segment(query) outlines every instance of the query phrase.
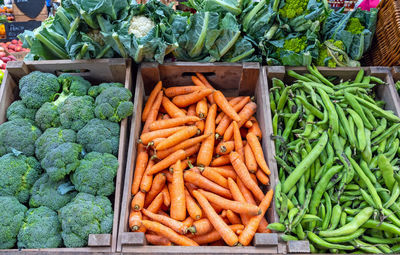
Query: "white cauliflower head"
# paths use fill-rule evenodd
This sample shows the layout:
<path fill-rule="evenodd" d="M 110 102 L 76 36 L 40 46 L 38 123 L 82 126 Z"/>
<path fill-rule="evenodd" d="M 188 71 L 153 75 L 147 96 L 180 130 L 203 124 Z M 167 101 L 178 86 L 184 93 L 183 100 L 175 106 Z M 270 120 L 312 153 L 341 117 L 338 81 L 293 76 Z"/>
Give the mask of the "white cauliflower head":
<path fill-rule="evenodd" d="M 131 20 L 130 26 L 129 29 L 129 34 L 135 34 L 133 35 L 137 38 L 140 38 L 145 36 L 149 33 L 151 29 L 155 27 L 155 26 L 154 22 L 150 19 L 144 16 L 140 15 L 141 16 L 134 16 Z"/>

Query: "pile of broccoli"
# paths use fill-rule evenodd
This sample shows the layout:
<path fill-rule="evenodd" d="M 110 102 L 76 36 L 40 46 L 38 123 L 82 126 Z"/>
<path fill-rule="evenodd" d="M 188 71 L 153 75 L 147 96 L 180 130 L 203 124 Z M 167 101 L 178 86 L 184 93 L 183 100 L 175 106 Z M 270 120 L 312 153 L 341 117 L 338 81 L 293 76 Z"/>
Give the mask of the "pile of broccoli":
<path fill-rule="evenodd" d="M 112 204 L 108 197 L 113 195 L 115 188 L 115 179 L 119 165 L 117 157 L 118 153 L 120 129 L 119 122 L 131 115 L 133 110 L 132 93 L 120 83 L 104 83 L 93 87 L 90 82 L 78 76 L 63 74 L 58 77 L 52 74 L 35 71 L 21 78 L 19 82 L 20 98 L 9 106 L 6 114 L 8 121 L 0 125 L 0 249 L 18 248 L 23 249 L 37 248 L 82 247 L 87 246 L 89 234 L 98 234 L 111 233 L 113 221 Z"/>

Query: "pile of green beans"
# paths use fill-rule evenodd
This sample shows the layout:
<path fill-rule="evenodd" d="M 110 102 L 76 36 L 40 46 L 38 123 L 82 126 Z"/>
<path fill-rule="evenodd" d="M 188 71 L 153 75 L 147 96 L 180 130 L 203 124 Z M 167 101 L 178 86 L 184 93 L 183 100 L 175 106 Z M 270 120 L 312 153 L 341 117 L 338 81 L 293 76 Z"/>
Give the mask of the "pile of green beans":
<path fill-rule="evenodd" d="M 373 91 L 374 86 L 388 86 L 380 78 L 365 75 L 361 68 L 354 81 L 341 81 L 334 83 L 338 77 L 325 77 L 314 67 L 308 67 L 309 73 L 302 75 L 290 70 L 286 73 L 296 80 L 290 85 L 278 79 L 272 79 L 272 87 L 269 92 L 271 109 L 273 116 L 272 122 L 280 182 L 276 184 L 275 197 L 276 209 L 281 222 L 269 224 L 270 229 L 282 233 L 283 241 L 296 240 L 309 240 L 312 253 L 387 253 L 400 252 L 400 160 L 400 118 L 391 112 L 383 109 L 385 102 L 377 100 Z"/>

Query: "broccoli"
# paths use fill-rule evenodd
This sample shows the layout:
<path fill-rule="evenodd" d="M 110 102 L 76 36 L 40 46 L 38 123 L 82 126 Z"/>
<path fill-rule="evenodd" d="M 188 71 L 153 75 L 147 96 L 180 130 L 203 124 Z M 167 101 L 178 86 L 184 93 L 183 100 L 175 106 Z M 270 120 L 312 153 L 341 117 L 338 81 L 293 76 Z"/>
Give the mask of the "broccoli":
<path fill-rule="evenodd" d="M 75 96 L 71 96 L 60 106 L 58 110 L 60 115 L 60 120 L 61 124 L 64 128 L 71 129 L 77 131 L 83 128 L 90 120 L 94 118 L 94 101 L 92 97 L 88 96 L 81 96 L 79 97 Z"/>
<path fill-rule="evenodd" d="M 327 46 L 324 44 L 320 46 L 319 51 L 319 55 L 317 61 L 317 66 L 327 66 L 333 68 L 335 68 L 337 66 L 337 62 L 333 58 L 328 50 Z M 334 46 L 344 51 L 345 49 L 344 43 L 341 41 L 340 40 L 336 41 L 332 39 L 327 41 L 333 44 L 333 46 Z M 337 60 L 341 62 L 343 62 L 344 59 L 342 55 L 338 55 Z"/>
<path fill-rule="evenodd" d="M 24 103 L 20 100 L 16 100 L 18 101 L 15 101 L 8 107 L 7 112 L 7 118 L 9 121 L 17 119 L 25 119 L 33 121 L 35 118 L 36 110 L 27 108 Z"/>
<path fill-rule="evenodd" d="M 37 112 L 35 117 L 35 121 L 36 123 L 43 131 L 49 128 L 53 127 L 57 127 L 61 126 L 60 118 L 58 110 L 59 108 L 63 103 L 69 96 L 69 95 L 62 93 L 55 102 L 47 102 L 42 105 Z"/>
<path fill-rule="evenodd" d="M 292 51 L 296 53 L 298 53 L 304 50 L 307 46 L 307 40 L 305 36 L 301 37 L 296 37 L 285 41 L 283 49 L 288 51 Z"/>
<path fill-rule="evenodd" d="M 36 248 L 56 248 L 62 246 L 61 229 L 61 225 L 58 220 L 58 216 L 56 212 L 45 206 L 42 206 L 38 208 L 32 208 L 27 211 L 24 221 L 20 229 L 18 236 L 18 241 L 17 245 L 19 249 L 23 248 L 27 249 Z"/>
<path fill-rule="evenodd" d="M 112 87 L 118 87 L 123 88 L 124 86 L 123 84 L 119 83 L 103 83 L 97 86 L 92 86 L 88 91 L 88 95 L 93 96 L 91 97 L 96 97 L 100 94 L 106 89 Z"/>
<path fill-rule="evenodd" d="M 33 156 L 35 151 L 35 143 L 37 139 L 41 136 L 42 132 L 28 120 L 24 119 L 17 119 L 10 121 L 6 122 L 0 125 L 0 156 L 1 156 L 7 153 L 10 153 L 16 150 L 21 152 L 27 156 Z"/>
<path fill-rule="evenodd" d="M 36 149 L 35 152 L 37 159 L 41 161 L 46 155 L 46 153 L 64 143 L 69 142 L 73 143 L 76 142 L 76 135 L 75 131 L 69 129 L 55 128 L 49 128 L 38 138 L 35 144 Z"/>
<path fill-rule="evenodd" d="M 109 196 L 113 193 L 115 188 L 114 179 L 116 175 L 119 166 L 117 157 L 107 153 L 92 152 L 87 154 L 81 162 L 80 166 L 76 170 L 71 176 L 71 180 L 75 187 L 79 192 L 83 192 L 95 195 Z"/>
<path fill-rule="evenodd" d="M 88 122 L 82 129 L 78 131 L 77 136 L 77 142 L 83 145 L 87 153 L 94 151 L 104 153 L 108 153 L 112 154 L 116 156 L 118 152 L 119 140 L 119 136 L 120 128 L 118 123 L 110 122 L 111 121 L 97 119 L 95 118 Z"/>
<path fill-rule="evenodd" d="M 82 147 L 80 144 L 72 143 L 68 142 L 60 145 L 46 153 L 46 155 L 41 162 L 42 168 L 45 169 L 49 176 L 52 181 L 59 181 L 65 178 L 65 176 L 69 174 L 74 171 L 79 165 L 82 151 Z"/>
<path fill-rule="evenodd" d="M 31 207 L 37 207 L 44 206 L 48 207 L 53 210 L 57 211 L 68 203 L 76 196 L 77 192 L 70 189 L 70 182 L 65 179 L 57 182 L 53 182 L 49 177 L 49 175 L 45 173 L 36 181 L 32 188 L 30 192 L 31 198 L 30 196 L 29 205 Z M 64 189 L 66 186 L 67 190 Z"/>
<path fill-rule="evenodd" d="M 0 157 L 0 196 L 14 196 L 22 203 L 26 203 L 29 199 L 30 190 L 33 185 L 40 176 L 42 171 L 39 162 L 33 157 L 28 157 L 22 154 L 18 154 L 20 155 L 10 153 Z"/>
<path fill-rule="evenodd" d="M 80 247 L 87 246 L 89 234 L 102 234 L 111 233 L 113 222 L 113 213 L 110 200 L 103 196 L 96 196 L 85 193 L 78 193 L 78 195 L 68 204 L 59 210 L 59 220 L 62 226 L 62 230 L 61 234 L 66 247 Z"/>
<path fill-rule="evenodd" d="M 97 118 L 102 119 L 107 119 L 114 122 L 119 122 L 123 119 L 131 115 L 133 111 L 133 103 L 131 102 L 132 94 L 128 89 L 124 88 L 115 87 L 111 87 L 102 91 L 100 95 L 97 96 L 95 103 L 95 113 Z"/>
<path fill-rule="evenodd" d="M 91 86 L 90 82 L 79 76 L 75 76 L 70 74 L 63 74 L 58 77 L 59 84 L 60 83 L 61 84 L 64 92 L 68 94 L 70 93 L 75 96 L 82 96 L 87 95 L 88 90 Z"/>
<path fill-rule="evenodd" d="M 11 196 L 0 196 L 0 249 L 8 249 L 13 248 L 17 240 L 17 236 L 23 221 L 27 208 L 18 201 L 15 197 Z"/>
<path fill-rule="evenodd" d="M 29 108 L 37 109 L 41 107 L 45 102 L 51 102 L 59 91 L 60 89 L 60 85 L 55 75 L 48 73 L 43 73 L 39 71 L 35 71 L 21 78 L 19 82 L 20 96 L 25 105 Z"/>
<path fill-rule="evenodd" d="M 348 23 L 347 24 L 346 30 L 353 34 L 360 34 L 364 31 L 365 27 L 363 26 L 358 18 L 352 17 L 354 18 L 350 18 Z"/>
<path fill-rule="evenodd" d="M 285 0 L 285 4 L 284 7 L 279 10 L 280 15 L 281 15 L 286 18 L 291 19 L 296 17 L 300 15 L 307 9 L 308 1 L 309 0 Z"/>

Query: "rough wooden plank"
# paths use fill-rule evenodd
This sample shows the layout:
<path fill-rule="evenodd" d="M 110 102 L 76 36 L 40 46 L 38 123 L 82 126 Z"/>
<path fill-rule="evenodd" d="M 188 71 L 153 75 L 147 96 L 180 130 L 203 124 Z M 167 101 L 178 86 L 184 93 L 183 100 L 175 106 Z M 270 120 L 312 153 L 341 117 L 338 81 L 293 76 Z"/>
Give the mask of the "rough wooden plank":
<path fill-rule="evenodd" d="M 274 233 L 256 233 L 254 238 L 253 241 L 254 246 L 258 247 L 269 246 L 277 246 L 278 244 L 278 234 Z"/>
<path fill-rule="evenodd" d="M 393 67 L 392 70 L 392 75 L 395 82 L 400 81 L 400 66 L 395 66 L 397 67 Z"/>
<path fill-rule="evenodd" d="M 111 235 L 109 234 L 90 234 L 89 237 L 88 242 L 88 246 L 91 247 L 98 247 L 107 246 L 111 246 Z"/>
<path fill-rule="evenodd" d="M 120 237 L 121 241 L 121 244 L 125 245 L 134 246 L 142 246 L 146 245 L 146 239 L 144 233 L 140 232 L 125 232 L 127 233 L 123 233 Z"/>
<path fill-rule="evenodd" d="M 242 76 L 240 82 L 239 94 L 242 95 L 253 95 L 256 88 L 259 77 L 260 69 L 260 65 L 257 63 L 243 63 L 243 69 Z"/>
<path fill-rule="evenodd" d="M 183 254 L 200 255 L 217 254 L 221 255 L 244 254 L 258 254 L 262 255 L 269 254 L 277 254 L 277 247 L 259 247 L 249 246 L 243 247 L 235 246 L 237 247 L 219 246 L 196 246 L 192 247 L 176 246 L 167 246 L 169 247 L 161 246 L 153 246 L 149 247 L 143 246 L 134 246 L 130 247 L 123 247 L 122 253 L 130 253 L 159 255 L 170 254 Z"/>
<path fill-rule="evenodd" d="M 310 246 L 308 241 L 288 241 L 287 246 L 287 252 L 290 253 L 310 253 Z"/>

